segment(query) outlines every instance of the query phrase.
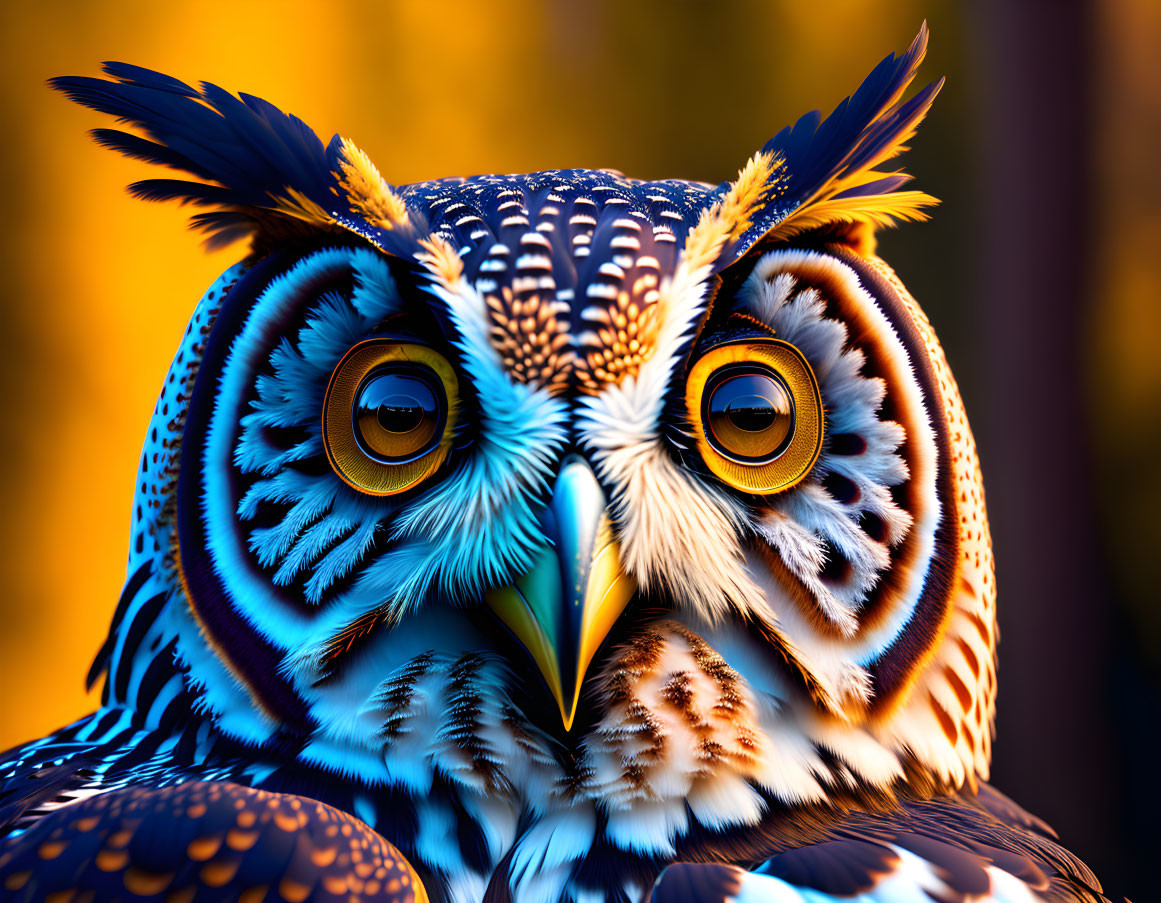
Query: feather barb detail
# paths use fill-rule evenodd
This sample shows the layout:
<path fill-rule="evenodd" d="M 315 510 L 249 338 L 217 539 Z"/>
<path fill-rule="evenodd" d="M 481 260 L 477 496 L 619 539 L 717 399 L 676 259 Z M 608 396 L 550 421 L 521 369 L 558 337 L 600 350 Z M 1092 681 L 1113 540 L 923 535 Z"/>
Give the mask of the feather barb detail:
<path fill-rule="evenodd" d="M 724 245 L 737 240 L 751 228 L 753 220 L 771 198 L 776 196 L 784 190 L 785 163 L 781 156 L 772 152 L 762 151 L 755 154 L 741 170 L 727 192 L 716 204 L 704 211 L 698 223 L 690 232 L 685 244 L 683 258 L 687 267 L 695 271 L 712 263 L 719 255 Z"/>
<path fill-rule="evenodd" d="M 459 283 L 463 272 L 463 263 L 455 249 L 446 239 L 438 235 L 432 235 L 418 241 L 421 250 L 416 255 L 416 259 L 431 271 L 446 288 L 452 289 Z"/>
<path fill-rule="evenodd" d="M 295 188 L 288 187 L 283 194 L 273 195 L 273 210 L 295 219 L 311 224 L 330 227 L 336 224 L 333 217 L 320 205 Z"/>
<path fill-rule="evenodd" d="M 407 224 L 408 212 L 405 203 L 382 178 L 379 172 L 366 154 L 349 139 L 341 138 L 340 173 L 339 187 L 355 212 L 372 225 L 387 230 Z"/>

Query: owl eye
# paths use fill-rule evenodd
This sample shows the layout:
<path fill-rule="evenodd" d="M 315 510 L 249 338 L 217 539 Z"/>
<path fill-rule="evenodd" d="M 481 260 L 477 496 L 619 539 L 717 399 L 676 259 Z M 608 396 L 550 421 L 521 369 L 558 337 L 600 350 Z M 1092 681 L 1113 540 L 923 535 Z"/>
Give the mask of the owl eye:
<path fill-rule="evenodd" d="M 804 478 L 820 454 L 823 431 L 823 413 L 818 384 L 808 363 L 794 346 L 776 339 L 761 339 L 714 346 L 695 362 L 687 379 L 686 400 L 688 414 L 704 463 L 715 476 L 737 489 L 764 495 L 788 489 Z"/>
<path fill-rule="evenodd" d="M 351 348 L 333 371 L 324 401 L 323 438 L 329 462 L 337 475 L 354 488 L 368 494 L 386 496 L 404 492 L 431 476 L 443 464 L 451 445 L 458 408 L 458 382 L 451 366 L 442 356 L 427 346 L 373 338 Z"/>
<path fill-rule="evenodd" d="M 772 459 L 782 452 L 794 431 L 794 405 L 789 390 L 777 373 L 763 368 L 736 368 L 724 367 L 712 376 L 704 394 L 703 417 L 707 428 L 706 437 L 718 452 L 741 463 L 759 464 Z"/>

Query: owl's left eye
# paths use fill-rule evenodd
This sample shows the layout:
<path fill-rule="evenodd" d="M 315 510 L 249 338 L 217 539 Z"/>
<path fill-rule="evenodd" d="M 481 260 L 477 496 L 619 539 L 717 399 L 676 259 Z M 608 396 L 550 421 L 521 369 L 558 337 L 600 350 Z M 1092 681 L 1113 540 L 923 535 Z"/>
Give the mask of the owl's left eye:
<path fill-rule="evenodd" d="M 703 461 L 712 473 L 734 488 L 757 494 L 775 493 L 793 487 L 805 477 L 820 454 L 823 431 L 823 410 L 817 381 L 806 359 L 794 346 L 780 340 L 763 338 L 717 345 L 703 354 L 691 367 L 686 386 L 687 415 L 694 430 Z"/>
<path fill-rule="evenodd" d="M 458 408 L 458 382 L 451 366 L 440 354 L 427 346 L 374 338 L 357 344 L 344 356 L 332 374 L 324 402 L 323 437 L 328 459 L 336 473 L 356 490 L 373 495 L 392 495 L 404 492 L 431 476 L 443 464 L 451 445 Z"/>

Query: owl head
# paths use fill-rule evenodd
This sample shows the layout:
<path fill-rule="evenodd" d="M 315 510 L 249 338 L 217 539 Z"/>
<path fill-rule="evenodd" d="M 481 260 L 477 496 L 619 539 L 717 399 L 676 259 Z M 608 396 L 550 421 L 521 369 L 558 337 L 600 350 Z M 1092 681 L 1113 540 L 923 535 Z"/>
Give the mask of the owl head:
<path fill-rule="evenodd" d="M 891 165 L 936 97 L 938 83 L 903 98 L 926 49 L 925 29 L 902 57 L 889 56 L 828 119 L 811 113 L 770 140 L 730 182 L 637 181 L 609 171 L 574 170 L 390 184 L 350 139 L 322 143 L 306 125 L 261 100 L 118 63 L 104 67 L 109 79 L 57 78 L 55 88 L 139 131 L 96 131 L 99 144 L 191 176 L 135 183 L 137 197 L 188 202 L 213 245 L 247 238 L 250 253 L 205 292 L 169 371 L 146 439 L 134 512 L 128 584 L 92 676 L 106 673 L 106 700 L 157 726 L 195 721 L 204 731 L 345 780 L 426 789 L 443 780 L 470 793 L 593 802 L 616 843 L 665 846 L 694 823 L 717 828 L 758 821 L 771 807 L 890 795 L 898 786 L 957 787 L 986 772 L 994 704 L 994 590 L 989 538 L 976 454 L 955 383 L 925 315 L 874 249 L 874 230 L 923 216 L 932 201 Z M 653 834 L 617 832 L 618 814 L 657 818 Z"/>

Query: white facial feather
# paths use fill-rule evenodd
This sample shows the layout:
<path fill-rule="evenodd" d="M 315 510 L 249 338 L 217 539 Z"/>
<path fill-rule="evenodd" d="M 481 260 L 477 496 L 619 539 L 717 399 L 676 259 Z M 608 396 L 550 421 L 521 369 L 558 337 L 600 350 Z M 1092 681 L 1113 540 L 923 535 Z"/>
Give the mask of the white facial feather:
<path fill-rule="evenodd" d="M 746 510 L 726 493 L 708 484 L 674 460 L 660 433 L 660 421 L 670 377 L 702 305 L 705 285 L 681 266 L 673 279 L 662 287 L 663 307 L 655 354 L 641 366 L 639 373 L 604 389 L 600 395 L 583 400 L 577 425 L 602 480 L 610 487 L 620 533 L 623 564 L 645 590 L 664 586 L 676 604 L 693 606 L 717 618 L 732 610 L 752 611 L 764 617 L 771 616 L 761 596 L 744 571 L 739 537 L 744 531 Z"/>
<path fill-rule="evenodd" d="M 908 475 L 906 463 L 896 452 L 905 435 L 900 425 L 877 417 L 887 387 L 882 379 L 864 376 L 865 352 L 850 343 L 847 325 L 827 316 L 826 302 L 814 287 L 801 287 L 792 272 L 778 270 L 786 257 L 774 251 L 759 262 L 739 293 L 741 301 L 780 338 L 796 346 L 806 356 L 819 383 L 829 435 L 852 433 L 866 442 L 866 449 L 857 457 L 822 453 L 811 477 L 800 486 L 769 499 L 769 512 L 757 520 L 756 529 L 782 556 L 787 566 L 807 587 L 823 614 L 849 637 L 857 630 L 855 615 L 890 563 L 889 548 L 902 540 L 912 526 L 912 517 L 892 500 L 888 487 L 904 482 Z M 840 474 L 858 487 L 858 504 L 837 501 L 818 481 L 830 473 Z M 825 547 L 828 543 L 850 566 L 845 580 L 822 579 L 828 556 Z M 885 531 L 883 541 L 870 537 L 859 524 L 860 518 L 868 513 L 879 519 Z"/>

